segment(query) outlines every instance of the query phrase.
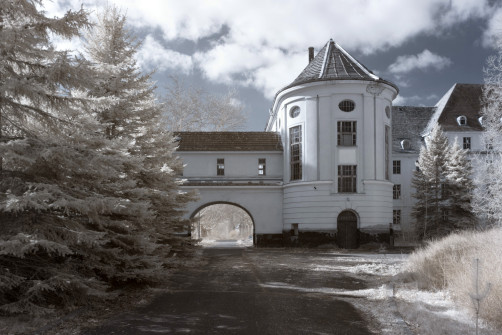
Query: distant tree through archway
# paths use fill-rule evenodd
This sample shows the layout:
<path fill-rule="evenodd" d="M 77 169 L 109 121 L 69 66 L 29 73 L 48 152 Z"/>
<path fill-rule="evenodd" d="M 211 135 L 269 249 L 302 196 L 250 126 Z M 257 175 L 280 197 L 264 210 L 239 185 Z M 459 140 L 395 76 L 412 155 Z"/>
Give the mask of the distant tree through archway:
<path fill-rule="evenodd" d="M 201 244 L 205 245 L 220 241 L 227 241 L 246 246 L 253 245 L 254 226 L 252 217 L 245 209 L 238 205 L 230 203 L 211 203 L 203 206 L 196 210 L 192 216 L 192 225 L 191 234 L 192 238 L 201 240 Z"/>

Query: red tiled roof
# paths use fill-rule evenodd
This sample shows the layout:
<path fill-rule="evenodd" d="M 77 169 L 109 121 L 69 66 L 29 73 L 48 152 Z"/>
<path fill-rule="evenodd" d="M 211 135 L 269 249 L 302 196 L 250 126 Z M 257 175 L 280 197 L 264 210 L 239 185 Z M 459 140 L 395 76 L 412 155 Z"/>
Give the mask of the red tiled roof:
<path fill-rule="evenodd" d="M 175 136 L 179 141 L 178 151 L 283 151 L 281 139 L 279 133 L 269 132 L 176 132 Z"/>

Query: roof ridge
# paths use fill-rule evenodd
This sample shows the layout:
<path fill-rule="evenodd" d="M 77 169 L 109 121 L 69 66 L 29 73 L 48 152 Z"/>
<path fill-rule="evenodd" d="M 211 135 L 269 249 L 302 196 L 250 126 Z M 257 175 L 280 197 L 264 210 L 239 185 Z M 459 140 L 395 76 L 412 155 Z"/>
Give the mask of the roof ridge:
<path fill-rule="evenodd" d="M 379 77 L 375 75 L 359 62 L 346 51 L 340 45 L 335 43 L 335 44 L 341 52 L 360 68 L 369 76 L 375 80 L 379 80 L 380 79 Z"/>
<path fill-rule="evenodd" d="M 319 78 L 323 78 L 322 77 L 325 71 L 327 64 L 328 55 L 330 52 L 331 48 L 331 44 L 332 40 L 331 40 L 327 42 L 326 47 L 326 51 L 324 56 L 323 61 L 320 72 L 319 77 Z"/>

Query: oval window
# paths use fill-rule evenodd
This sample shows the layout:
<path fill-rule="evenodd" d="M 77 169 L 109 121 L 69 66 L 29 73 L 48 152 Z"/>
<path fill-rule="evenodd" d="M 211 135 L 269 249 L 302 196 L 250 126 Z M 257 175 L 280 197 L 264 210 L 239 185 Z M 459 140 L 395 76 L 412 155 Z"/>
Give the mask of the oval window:
<path fill-rule="evenodd" d="M 391 114 L 390 111 L 390 107 L 388 106 L 387 105 L 385 109 L 385 113 L 388 119 L 389 117 L 390 119 Z"/>
<path fill-rule="evenodd" d="M 355 108 L 355 103 L 351 100 L 344 100 L 340 102 L 338 106 L 339 106 L 339 109 L 345 112 L 350 112 L 354 110 Z"/>
<path fill-rule="evenodd" d="M 295 106 L 290 109 L 290 117 L 293 118 L 297 117 L 300 113 L 300 108 L 297 106 Z"/>

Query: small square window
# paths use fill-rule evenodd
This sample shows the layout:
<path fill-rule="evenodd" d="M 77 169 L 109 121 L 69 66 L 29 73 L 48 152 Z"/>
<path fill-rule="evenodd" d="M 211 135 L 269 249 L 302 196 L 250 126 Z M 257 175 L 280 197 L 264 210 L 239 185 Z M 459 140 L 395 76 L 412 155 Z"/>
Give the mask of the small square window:
<path fill-rule="evenodd" d="M 400 199 L 401 197 L 401 185 L 399 184 L 397 184 L 393 186 L 393 199 Z"/>
<path fill-rule="evenodd" d="M 338 193 L 357 193 L 357 165 L 338 165 Z"/>
<path fill-rule="evenodd" d="M 401 223 L 401 210 L 393 210 L 393 224 L 396 225 L 400 225 Z"/>
<path fill-rule="evenodd" d="M 399 160 L 394 160 L 393 163 L 393 174 L 401 174 L 401 161 Z"/>
<path fill-rule="evenodd" d="M 471 137 L 463 137 L 463 149 L 471 149 Z"/>
<path fill-rule="evenodd" d="M 356 133 L 357 125 L 356 121 L 339 121 L 337 124 L 337 145 L 342 146 L 356 146 L 357 135 Z"/>
<path fill-rule="evenodd" d="M 266 175 L 266 160 L 265 158 L 261 158 L 259 159 L 258 160 L 258 174 L 264 176 Z"/>
<path fill-rule="evenodd" d="M 448 222 L 449 218 L 449 213 L 448 209 L 443 209 L 442 212 L 442 219 L 444 222 Z"/>
<path fill-rule="evenodd" d="M 223 158 L 218 158 L 217 161 L 217 175 L 219 176 L 223 176 L 225 171 L 224 160 Z"/>

